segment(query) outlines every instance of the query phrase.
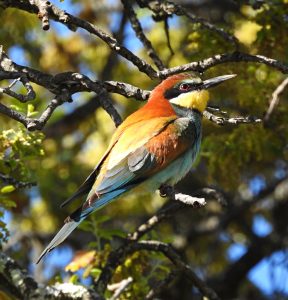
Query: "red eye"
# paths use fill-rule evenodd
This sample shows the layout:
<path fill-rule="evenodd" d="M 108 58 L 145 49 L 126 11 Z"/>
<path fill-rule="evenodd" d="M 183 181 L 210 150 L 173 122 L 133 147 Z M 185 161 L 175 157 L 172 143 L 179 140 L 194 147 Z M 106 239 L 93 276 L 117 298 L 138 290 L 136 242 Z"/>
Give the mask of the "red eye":
<path fill-rule="evenodd" d="M 182 83 L 179 87 L 179 90 L 182 91 L 186 91 L 190 90 L 190 85 L 186 83 Z"/>

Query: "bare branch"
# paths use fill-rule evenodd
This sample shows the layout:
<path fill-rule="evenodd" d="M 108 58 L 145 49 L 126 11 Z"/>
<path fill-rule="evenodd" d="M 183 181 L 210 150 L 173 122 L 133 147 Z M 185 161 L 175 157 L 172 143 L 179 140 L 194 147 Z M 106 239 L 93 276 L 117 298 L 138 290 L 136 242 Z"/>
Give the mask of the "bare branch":
<path fill-rule="evenodd" d="M 103 300 L 98 294 L 91 290 L 86 288 L 81 285 L 75 285 L 71 283 L 67 283 L 57 284 L 49 286 L 44 286 L 37 283 L 32 277 L 28 275 L 26 271 L 21 268 L 14 260 L 9 257 L 2 251 L 0 254 L 0 263 L 1 267 L 0 272 L 0 286 L 1 290 L 6 292 L 14 298 L 19 299 L 55 299 L 64 298 L 68 300 L 79 299 L 88 299 Z"/>
<path fill-rule="evenodd" d="M 127 288 L 133 281 L 133 278 L 131 277 L 127 277 L 129 278 L 125 279 L 118 283 L 114 284 L 108 285 L 107 289 L 111 291 L 115 291 L 113 295 L 109 300 L 115 300 L 119 299 L 120 296 Z"/>
<path fill-rule="evenodd" d="M 78 73 L 69 72 L 59 73 L 54 76 L 46 74 L 30 68 L 18 65 L 8 58 L 8 57 L 1 48 L 0 51 L 0 68 L 5 72 L 6 70 L 10 74 L 14 71 L 18 74 L 22 71 L 21 78 L 25 78 L 25 85 L 30 86 L 29 80 L 30 80 L 45 87 L 57 95 L 48 105 L 45 111 L 44 111 L 39 119 L 34 119 L 27 118 L 21 114 L 7 107 L 0 103 L 0 112 L 22 123 L 30 130 L 41 130 L 49 119 L 56 108 L 60 105 L 67 101 L 69 102 L 72 94 L 81 91 L 92 91 L 99 95 L 98 100 L 100 104 L 107 112 L 110 116 L 117 127 L 122 121 L 120 116 L 112 104 L 102 83 L 98 81 L 93 81 L 86 76 Z M 121 88 L 117 85 L 117 91 Z M 28 94 L 29 96 L 29 89 Z"/>
<path fill-rule="evenodd" d="M 164 67 L 163 63 L 157 54 L 150 41 L 145 35 L 144 33 L 141 25 L 133 8 L 133 3 L 129 0 L 121 0 L 122 3 L 130 21 L 133 29 L 135 33 L 146 49 L 148 54 L 158 68 L 160 70 L 164 69 Z"/>
<path fill-rule="evenodd" d="M 134 98 L 137 100 L 141 101 L 148 100 L 150 93 L 151 92 L 147 90 L 143 90 L 130 84 L 116 81 L 104 81 L 104 86 L 107 90 L 109 92 L 120 94 L 128 98 Z"/>
<path fill-rule="evenodd" d="M 49 9 L 51 5 L 51 4 L 49 1 L 45 0 L 29 0 L 29 1 L 32 5 L 36 5 L 38 7 L 39 13 L 38 11 L 38 16 L 42 23 L 42 29 L 46 31 L 47 29 L 48 31 L 50 27 L 49 20 Z"/>
<path fill-rule="evenodd" d="M 122 263 L 125 257 L 128 248 L 130 244 L 137 242 L 140 238 L 150 231 L 158 224 L 163 220 L 170 217 L 172 215 L 181 207 L 185 207 L 186 204 L 194 208 L 202 207 L 206 204 L 205 199 L 197 198 L 182 194 L 178 193 L 175 193 L 174 189 L 169 186 L 162 186 L 162 193 L 163 193 L 172 200 L 178 200 L 171 205 L 161 210 L 155 215 L 151 217 L 148 221 L 138 227 L 138 229 L 133 233 L 128 235 L 125 240 L 125 244 L 110 253 L 106 263 L 98 280 L 96 283 L 97 290 L 100 294 L 104 292 L 108 284 L 111 279 L 114 272 L 118 265 Z"/>
<path fill-rule="evenodd" d="M 31 120 L 30 118 L 27 118 L 23 115 L 22 114 L 11 109 L 1 103 L 0 104 L 0 113 L 1 113 L 9 117 L 10 118 L 15 120 L 21 123 L 26 127 L 28 127 L 27 126 Z"/>
<path fill-rule="evenodd" d="M 168 274 L 168 275 L 165 279 L 157 283 L 157 285 L 149 291 L 145 297 L 145 300 L 157 299 L 154 297 L 161 292 L 161 291 L 166 290 L 169 285 L 175 278 L 177 274 L 177 273 L 173 271 Z"/>
<path fill-rule="evenodd" d="M 180 16 L 186 16 L 192 23 L 196 23 L 200 24 L 200 26 L 216 33 L 229 42 L 237 49 L 238 47 L 238 41 L 236 37 L 228 33 L 224 30 L 212 24 L 203 18 L 198 17 L 190 12 L 185 8 L 180 5 L 167 1 L 163 1 L 155 0 L 157 1 L 138 0 L 139 7 L 147 7 L 155 13 L 155 18 L 157 21 L 162 20 L 174 14 Z"/>
<path fill-rule="evenodd" d="M 25 76 L 22 76 L 22 78 L 20 77 L 15 79 L 8 87 L 4 88 L 0 88 L 0 93 L 4 93 L 12 97 L 13 97 L 23 103 L 35 99 L 36 95 L 30 83 Z M 12 88 L 18 81 L 21 81 L 26 89 L 27 91 L 27 95 L 18 94 L 12 90 Z M 13 79 L 13 76 L 11 76 L 10 79 Z"/>
<path fill-rule="evenodd" d="M 159 188 L 160 194 L 163 197 L 168 197 L 172 200 L 174 200 L 182 202 L 184 204 L 195 207 L 199 208 L 205 206 L 206 204 L 206 202 L 204 198 L 200 198 L 194 197 L 180 193 L 176 193 L 173 186 L 163 185 Z"/>
<path fill-rule="evenodd" d="M 147 75 L 151 78 L 157 78 L 157 72 L 146 62 L 137 56 L 125 47 L 119 43 L 116 39 L 97 27 L 91 23 L 69 14 L 52 4 L 50 4 L 48 12 L 49 14 L 49 18 L 68 26 L 69 29 L 74 30 L 78 28 L 81 28 L 90 33 L 98 37 L 103 41 L 113 50 L 117 53 L 125 58 L 136 66 L 139 70 Z M 20 1 L 12 0 L 3 0 L 2 6 L 7 7 L 12 7 L 19 8 L 26 11 L 33 13 L 38 13 L 39 8 L 35 4 L 33 5 L 27 0 Z"/>
<path fill-rule="evenodd" d="M 157 241 L 148 240 L 150 241 L 141 241 L 131 244 L 128 248 L 128 253 L 140 250 L 146 250 L 151 251 L 160 252 L 170 259 L 177 268 L 184 273 L 187 279 L 190 280 L 193 285 L 205 296 L 209 299 L 214 300 L 219 300 L 219 298 L 215 291 L 210 288 L 204 281 L 200 279 L 189 265 L 184 262 L 181 258 L 170 245 Z"/>
<path fill-rule="evenodd" d="M 210 121 L 211 121 L 217 124 L 218 125 L 225 125 L 230 124 L 234 125 L 243 124 L 251 124 L 260 123 L 263 121 L 262 120 L 258 118 L 253 116 L 249 116 L 243 117 L 244 116 L 234 117 L 229 117 L 217 116 L 206 110 L 203 112 L 203 116 Z"/>
<path fill-rule="evenodd" d="M 267 122 L 268 122 L 274 110 L 278 104 L 280 99 L 279 99 L 281 94 L 282 94 L 286 87 L 287 87 L 288 83 L 288 78 L 282 81 L 282 82 L 275 90 L 272 95 L 272 99 L 270 100 L 270 104 L 268 109 L 263 119 L 265 124 Z"/>
<path fill-rule="evenodd" d="M 168 18 L 169 17 L 165 18 L 164 23 L 164 28 L 167 41 L 167 44 L 170 51 L 171 56 L 175 55 L 174 54 L 174 53 L 171 43 L 170 37 L 169 26 Z"/>
<path fill-rule="evenodd" d="M 88 77 L 81 74 L 75 73 L 71 76 L 75 79 L 79 81 L 82 85 L 83 86 L 88 88 L 88 90 L 93 91 L 97 94 L 99 95 L 99 100 L 100 104 L 103 108 L 110 116 L 114 122 L 117 128 L 122 122 L 122 118 L 121 117 L 115 108 L 112 104 L 108 96 L 106 91 L 102 86 L 102 85 L 89 79 Z"/>
<path fill-rule="evenodd" d="M 162 78 L 166 78 L 171 75 L 176 74 L 183 72 L 189 71 L 193 71 L 201 73 L 208 69 L 217 65 L 223 64 L 229 62 L 252 62 L 264 64 L 276 69 L 280 71 L 285 74 L 288 73 L 288 65 L 283 62 L 261 55 L 253 55 L 246 53 L 235 51 L 237 52 L 222 54 L 218 54 L 206 59 L 197 62 L 193 62 L 183 65 L 163 70 L 158 72 L 158 76 L 156 77 Z"/>
<path fill-rule="evenodd" d="M 64 103 L 64 102 L 69 101 L 70 97 L 70 95 L 68 91 L 63 89 L 63 93 L 61 95 L 57 95 L 48 105 L 47 107 L 42 114 L 39 119 L 34 119 L 29 121 L 27 125 L 27 129 L 31 131 L 38 130 L 42 130 L 42 129 L 45 125 L 52 115 L 52 114 L 56 108 Z"/>

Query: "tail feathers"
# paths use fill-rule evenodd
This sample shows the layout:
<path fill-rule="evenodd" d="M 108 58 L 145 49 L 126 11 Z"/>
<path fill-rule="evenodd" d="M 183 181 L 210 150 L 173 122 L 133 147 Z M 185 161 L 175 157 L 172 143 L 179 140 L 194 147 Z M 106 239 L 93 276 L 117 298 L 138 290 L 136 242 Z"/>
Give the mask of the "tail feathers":
<path fill-rule="evenodd" d="M 71 233 L 81 222 L 81 221 L 75 222 L 77 221 L 72 220 L 68 222 L 64 224 L 64 225 L 57 234 L 48 245 L 41 254 L 36 263 L 37 265 L 41 260 L 47 253 L 51 251 L 57 246 L 65 240 Z"/>
<path fill-rule="evenodd" d="M 131 185 L 132 186 L 121 188 L 123 189 L 118 189 L 104 195 L 100 198 L 98 198 L 95 202 L 91 203 L 87 206 L 87 201 L 73 213 L 67 218 L 64 225 L 44 250 L 36 262 L 37 265 L 45 255 L 52 250 L 66 239 L 79 224 L 91 213 L 102 208 L 114 200 L 120 195 L 135 186 Z"/>

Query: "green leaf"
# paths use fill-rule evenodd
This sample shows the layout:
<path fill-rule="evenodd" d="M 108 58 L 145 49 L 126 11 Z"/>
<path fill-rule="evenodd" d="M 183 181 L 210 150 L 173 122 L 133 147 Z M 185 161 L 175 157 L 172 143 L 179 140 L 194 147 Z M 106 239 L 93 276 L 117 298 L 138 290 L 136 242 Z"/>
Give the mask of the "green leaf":
<path fill-rule="evenodd" d="M 8 199 L 2 199 L 1 201 L 4 207 L 6 208 L 10 208 L 17 207 L 16 203 L 12 200 Z"/>
<path fill-rule="evenodd" d="M 97 277 L 101 274 L 102 270 L 98 268 L 94 268 L 90 271 L 90 275 L 94 277 Z"/>
<path fill-rule="evenodd" d="M 0 190 L 1 193 L 10 193 L 14 191 L 15 189 L 16 188 L 12 185 L 8 185 L 4 187 Z"/>
<path fill-rule="evenodd" d="M 73 274 L 69 279 L 69 282 L 75 284 L 79 283 L 78 282 L 78 275 L 77 274 Z"/>

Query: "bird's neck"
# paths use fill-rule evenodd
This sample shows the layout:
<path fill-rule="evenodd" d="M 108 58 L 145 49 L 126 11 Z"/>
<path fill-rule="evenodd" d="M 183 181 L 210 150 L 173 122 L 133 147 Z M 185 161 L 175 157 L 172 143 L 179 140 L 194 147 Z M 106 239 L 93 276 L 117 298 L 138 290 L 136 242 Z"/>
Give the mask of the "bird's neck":
<path fill-rule="evenodd" d="M 196 120 L 200 120 L 200 122 L 202 118 L 202 114 L 197 110 L 193 109 L 191 109 L 174 104 L 172 104 L 172 106 L 178 116 L 183 117 L 188 117 L 190 119 Z"/>

